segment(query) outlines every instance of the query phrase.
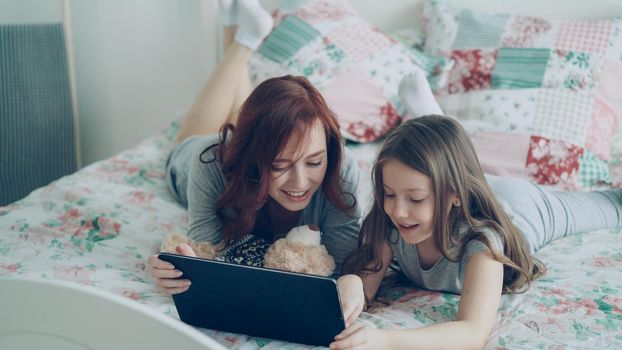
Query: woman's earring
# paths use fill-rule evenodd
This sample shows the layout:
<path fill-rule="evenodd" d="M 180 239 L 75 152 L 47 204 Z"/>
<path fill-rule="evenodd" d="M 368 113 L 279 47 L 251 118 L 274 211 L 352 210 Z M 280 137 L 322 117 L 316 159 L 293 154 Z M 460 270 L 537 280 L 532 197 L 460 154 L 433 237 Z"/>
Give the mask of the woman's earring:
<path fill-rule="evenodd" d="M 460 201 L 458 200 L 456 201 L 454 201 L 453 204 L 455 207 L 460 207 L 461 205 Z"/>

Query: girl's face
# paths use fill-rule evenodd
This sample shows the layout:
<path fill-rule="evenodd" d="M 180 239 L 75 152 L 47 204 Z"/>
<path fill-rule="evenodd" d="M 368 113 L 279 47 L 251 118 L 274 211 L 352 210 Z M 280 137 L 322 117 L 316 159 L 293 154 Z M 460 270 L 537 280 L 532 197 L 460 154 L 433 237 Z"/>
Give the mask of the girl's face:
<path fill-rule="evenodd" d="M 288 211 L 301 211 L 308 205 L 312 196 L 322 183 L 327 169 L 327 152 L 325 131 L 321 121 L 317 118 L 308 137 L 309 143 L 306 148 L 298 149 L 301 138 L 298 133 L 294 133 L 288 141 L 285 147 L 275 158 L 271 166 L 270 196 Z"/>
<path fill-rule="evenodd" d="M 436 201 L 431 178 L 395 159 L 389 159 L 382 165 L 382 174 L 384 189 L 384 210 L 398 230 L 403 240 L 410 244 L 417 244 L 432 238 L 433 234 L 434 216 Z M 451 194 L 448 203 L 452 203 L 456 196 Z"/>

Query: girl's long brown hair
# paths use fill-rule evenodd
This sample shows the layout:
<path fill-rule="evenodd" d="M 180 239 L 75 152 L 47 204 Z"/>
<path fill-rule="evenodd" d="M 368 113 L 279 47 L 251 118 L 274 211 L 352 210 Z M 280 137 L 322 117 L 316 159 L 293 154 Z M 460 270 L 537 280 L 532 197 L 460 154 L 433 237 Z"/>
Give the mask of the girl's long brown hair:
<path fill-rule="evenodd" d="M 327 142 L 327 170 L 321 187 L 330 203 L 337 208 L 346 212 L 356 206 L 355 194 L 346 194 L 355 201 L 347 204 L 341 189 L 340 169 L 343 155 L 343 141 L 336 118 L 317 89 L 304 77 L 287 75 L 266 80 L 256 87 L 241 107 L 236 126 L 230 123 L 223 125 L 220 131 L 220 140 L 216 154 L 217 159 L 221 164 L 226 183 L 222 194 L 217 203 L 216 209 L 223 226 L 224 241 L 227 246 L 253 231 L 259 212 L 269 199 L 269 184 L 271 177 L 271 165 L 276 156 L 283 150 L 292 135 L 300 136 L 299 149 L 307 146 L 310 131 L 315 121 L 319 120 L 323 125 Z M 213 145 L 202 152 L 201 157 L 210 149 Z M 215 161 L 211 159 L 203 162 Z"/>
<path fill-rule="evenodd" d="M 453 119 L 441 116 L 432 115 L 408 120 L 391 133 L 385 141 L 373 169 L 374 201 L 371 211 L 365 218 L 362 225 L 358 248 L 346 261 L 343 268 L 345 273 L 366 274 L 379 271 L 382 266 L 381 249 L 383 244 L 390 241 L 390 236 L 393 225 L 390 219 L 384 211 L 384 191 L 382 175 L 382 166 L 389 159 L 397 160 L 431 178 L 436 201 L 433 232 L 435 246 L 449 261 L 456 262 L 462 260 L 468 241 L 478 240 L 484 243 L 496 259 L 504 265 L 504 292 L 520 292 L 526 290 L 532 280 L 544 272 L 544 265 L 530 254 L 522 234 L 512 223 L 502 207 L 493 194 L 486 180 L 470 138 L 461 125 Z M 503 242 L 503 252 L 496 251 L 487 237 L 481 233 L 484 228 L 490 228 L 499 235 Z M 458 241 L 453 232 L 459 223 L 467 223 L 469 232 Z M 463 205 L 447 210 L 451 204 L 447 202 L 447 193 L 456 193 Z M 456 254 L 451 254 L 450 250 L 457 246 L 461 247 Z"/>

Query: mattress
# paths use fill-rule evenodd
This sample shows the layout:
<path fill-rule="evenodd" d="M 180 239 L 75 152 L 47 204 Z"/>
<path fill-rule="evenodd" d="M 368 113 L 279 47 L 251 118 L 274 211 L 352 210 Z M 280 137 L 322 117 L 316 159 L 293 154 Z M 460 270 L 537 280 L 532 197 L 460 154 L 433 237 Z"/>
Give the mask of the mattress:
<path fill-rule="evenodd" d="M 179 125 L 175 121 L 171 126 L 134 147 L 36 190 L 24 199 L 0 209 L 0 275 L 66 281 L 92 287 L 127 298 L 176 319 L 178 315 L 171 297 L 158 292 L 146 270 L 146 257 L 157 252 L 161 241 L 172 233 L 185 233 L 188 223 L 185 211 L 168 192 L 164 179 L 164 163 Z M 496 324 L 485 348 L 492 349 L 622 348 L 622 234 L 618 231 L 596 231 L 557 240 L 536 254 L 548 267 L 547 273 L 522 294 L 504 295 Z M 395 329 L 420 327 L 454 319 L 457 314 L 460 296 L 418 289 L 409 284 L 398 272 L 390 272 L 372 308 L 362 314 L 358 320 L 374 327 Z M 199 330 L 206 335 L 229 348 L 303 349 L 309 346 L 203 329 Z M 371 166 L 379 144 L 347 145 L 354 152 L 362 173 L 359 196 L 364 208 L 369 208 L 371 197 Z"/>

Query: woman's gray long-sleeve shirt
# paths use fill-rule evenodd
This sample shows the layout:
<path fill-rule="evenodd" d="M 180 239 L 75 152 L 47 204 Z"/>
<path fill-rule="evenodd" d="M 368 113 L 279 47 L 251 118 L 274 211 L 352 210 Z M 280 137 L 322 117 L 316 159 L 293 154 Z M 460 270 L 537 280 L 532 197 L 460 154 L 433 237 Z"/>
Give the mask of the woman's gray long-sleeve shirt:
<path fill-rule="evenodd" d="M 188 208 L 189 229 L 187 235 L 194 240 L 218 243 L 223 239 L 223 226 L 216 212 L 216 205 L 224 190 L 226 182 L 219 161 L 204 163 L 199 158 L 206 147 L 219 143 L 218 133 L 205 136 L 191 137 L 176 145 L 169 157 L 166 168 L 167 183 L 179 203 Z M 336 268 L 335 272 L 339 271 L 345 257 L 357 247 L 361 211 L 358 204 L 347 214 L 331 204 L 321 188 L 313 194 L 310 202 L 301 214 L 297 225 L 316 224 L 322 232 L 321 240 L 335 260 Z M 352 196 L 356 196 L 359 176 L 359 169 L 350 151 L 344 148 L 344 156 L 340 171 L 342 189 L 346 203 L 352 204 Z M 217 147 L 213 147 L 201 156 L 204 161 L 215 159 Z"/>

